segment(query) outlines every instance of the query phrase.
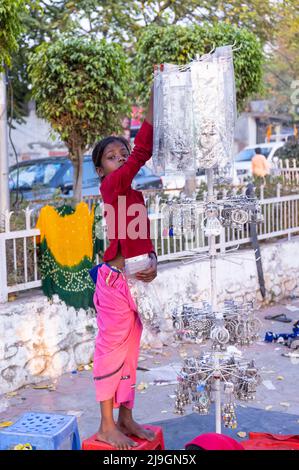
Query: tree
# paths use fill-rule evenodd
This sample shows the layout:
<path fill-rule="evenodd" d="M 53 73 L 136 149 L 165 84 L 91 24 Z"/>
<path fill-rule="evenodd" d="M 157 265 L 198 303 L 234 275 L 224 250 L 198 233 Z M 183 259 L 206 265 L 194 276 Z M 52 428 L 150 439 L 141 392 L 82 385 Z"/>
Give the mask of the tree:
<path fill-rule="evenodd" d="M 292 165 L 292 160 L 295 159 L 296 161 L 297 166 L 299 162 L 299 141 L 297 140 L 293 140 L 295 141 L 290 141 L 286 142 L 283 146 L 279 148 L 275 154 L 278 158 L 283 159 L 287 159 L 291 161 L 291 167 Z"/>
<path fill-rule="evenodd" d="M 295 98 L 293 98 L 294 94 L 298 95 L 298 92 L 294 91 L 294 85 L 298 90 L 299 64 L 298 52 L 299 46 L 299 5 L 298 0 L 286 0 L 280 7 L 278 17 L 278 32 L 275 33 L 273 41 L 269 45 L 270 50 L 266 65 L 265 84 L 266 82 L 267 95 L 272 102 L 273 110 L 278 113 L 286 113 L 292 115 L 294 119 L 299 119 L 299 114 L 295 105 L 299 105 L 298 99 L 296 99 L 297 103 L 294 103 Z"/>
<path fill-rule="evenodd" d="M 13 109 L 8 108 L 8 116 L 13 118 L 20 123 L 24 122 L 24 118 L 27 114 L 27 103 L 31 97 L 30 86 L 30 81 L 28 75 L 28 65 L 29 55 L 44 41 L 51 41 L 58 37 L 58 35 L 75 28 L 75 23 L 72 19 L 69 11 L 64 9 L 64 5 L 55 3 L 55 4 L 46 3 L 41 0 L 35 0 L 30 2 L 26 1 L 26 8 L 22 15 L 22 28 L 18 42 L 18 50 L 12 54 L 12 58 L 8 75 L 9 80 L 8 95 L 8 102 L 13 104 Z"/>
<path fill-rule="evenodd" d="M 130 57 L 134 56 L 136 49 L 136 44 L 144 28 L 152 24 L 162 27 L 170 25 L 189 25 L 194 24 L 201 25 L 206 22 L 210 25 L 218 25 L 219 21 L 247 28 L 263 40 L 271 38 L 274 32 L 277 21 L 277 8 L 271 0 L 232 0 L 228 1 L 218 0 L 186 0 L 182 2 L 171 0 L 51 0 L 35 0 L 40 4 L 40 9 L 27 8 L 27 13 L 24 17 L 24 31 L 20 39 L 20 50 L 13 58 L 12 69 L 10 73 L 14 94 L 14 118 L 21 120 L 22 116 L 26 114 L 26 104 L 30 95 L 27 68 L 28 55 L 42 42 L 46 40 L 56 40 L 62 33 L 71 32 L 77 36 L 92 36 L 97 39 L 102 38 L 121 43 Z"/>
<path fill-rule="evenodd" d="M 22 22 L 22 14 L 24 14 L 26 8 L 26 4 L 25 0 L 1 0 L 0 9 L 0 68 L 4 62 L 7 66 L 11 64 L 11 56 L 12 52 L 17 50 L 18 46 L 17 39 L 21 32 L 23 27 Z"/>
<path fill-rule="evenodd" d="M 144 27 L 154 24 L 160 26 L 165 26 L 183 23 L 196 24 L 201 24 L 205 23 L 216 24 L 220 21 L 248 28 L 255 32 L 261 39 L 265 40 L 272 36 L 276 19 L 276 10 L 271 0 L 231 0 L 227 1 L 219 0 L 185 0 L 181 2 L 173 0 L 79 0 L 61 0 L 57 3 L 64 6 L 64 11 L 69 10 L 76 21 L 77 30 L 88 34 L 92 33 L 103 34 L 106 38 L 126 40 L 134 43 Z M 86 27 L 82 25 L 84 19 Z"/>
<path fill-rule="evenodd" d="M 185 64 L 199 54 L 207 53 L 214 47 L 227 44 L 233 44 L 241 48 L 234 54 L 234 64 L 235 70 L 238 107 L 240 111 L 249 97 L 260 89 L 262 74 L 263 53 L 261 44 L 254 34 L 245 29 L 237 28 L 227 24 L 221 23 L 217 26 L 205 25 L 201 26 L 170 26 L 162 28 L 155 26 L 151 26 L 145 29 L 137 45 L 137 51 L 134 63 L 137 88 L 136 95 L 140 96 L 142 104 L 148 100 L 149 83 L 152 79 L 153 64 L 167 63 Z"/>
<path fill-rule="evenodd" d="M 44 43 L 38 47 L 30 59 L 29 72 L 33 87 L 33 95 L 37 103 L 38 114 L 49 122 L 54 130 L 58 133 L 67 146 L 74 168 L 74 197 L 77 202 L 81 199 L 83 154 L 97 139 L 120 129 L 120 118 L 128 112 L 127 100 L 126 95 L 130 74 L 125 55 L 120 45 L 106 42 L 105 40 L 98 41 L 80 38 L 66 37 L 51 43 Z"/>

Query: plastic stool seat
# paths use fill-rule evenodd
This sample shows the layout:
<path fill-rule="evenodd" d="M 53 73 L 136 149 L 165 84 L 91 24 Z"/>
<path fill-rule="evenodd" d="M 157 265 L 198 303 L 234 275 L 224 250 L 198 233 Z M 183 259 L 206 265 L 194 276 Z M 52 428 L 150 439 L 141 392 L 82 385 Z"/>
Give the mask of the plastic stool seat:
<path fill-rule="evenodd" d="M 10 449 L 20 443 L 30 443 L 34 450 L 58 450 L 67 437 L 71 439 L 71 450 L 80 450 L 80 440 L 76 416 L 49 413 L 27 412 L 22 415 L 13 425 L 0 431 L 0 450 L 5 450 Z"/>
<path fill-rule="evenodd" d="M 161 427 L 149 425 L 144 425 L 143 428 L 151 430 L 155 433 L 155 437 L 153 441 L 151 441 L 140 439 L 134 436 L 128 436 L 133 440 L 138 443 L 138 446 L 130 448 L 130 450 L 165 450 L 164 443 L 163 431 Z M 113 446 L 101 441 L 96 440 L 96 433 L 89 438 L 82 442 L 82 450 L 117 450 Z"/>

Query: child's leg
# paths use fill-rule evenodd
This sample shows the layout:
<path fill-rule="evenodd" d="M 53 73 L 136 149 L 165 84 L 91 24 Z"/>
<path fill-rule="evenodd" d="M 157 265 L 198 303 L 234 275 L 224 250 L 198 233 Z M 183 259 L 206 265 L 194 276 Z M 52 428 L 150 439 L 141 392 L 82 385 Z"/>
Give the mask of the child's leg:
<path fill-rule="evenodd" d="M 105 442 L 121 450 L 126 450 L 130 448 L 138 445 L 138 444 L 126 436 L 116 425 L 114 421 L 113 414 L 113 399 L 111 399 L 100 402 L 101 408 L 101 422 L 99 430 L 97 434 L 97 440 Z"/>
<path fill-rule="evenodd" d="M 119 415 L 117 425 L 120 430 L 125 434 L 135 436 L 139 438 L 149 440 L 147 441 L 152 441 L 155 435 L 153 431 L 145 429 L 139 424 L 133 420 L 132 409 L 127 407 L 123 403 L 119 409 Z"/>

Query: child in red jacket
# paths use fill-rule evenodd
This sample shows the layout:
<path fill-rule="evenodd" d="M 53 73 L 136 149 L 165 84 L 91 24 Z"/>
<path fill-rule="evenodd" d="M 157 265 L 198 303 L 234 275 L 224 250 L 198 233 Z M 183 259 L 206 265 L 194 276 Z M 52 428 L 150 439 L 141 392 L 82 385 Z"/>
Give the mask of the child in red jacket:
<path fill-rule="evenodd" d="M 120 137 L 111 136 L 99 142 L 95 147 L 92 154 L 93 161 L 101 180 L 100 190 L 103 198 L 109 239 L 110 243 L 104 254 L 104 263 L 96 267 L 94 303 L 97 311 L 98 335 L 96 339 L 93 374 L 96 388 L 96 397 L 101 407 L 101 423 L 97 436 L 98 440 L 106 442 L 119 449 L 126 449 L 138 445 L 128 435 L 150 440 L 154 438 L 153 432 L 144 428 L 133 420 L 132 411 L 134 403 L 136 373 L 142 327 L 135 302 L 131 294 L 126 273 L 134 271 L 134 266 L 142 266 L 141 271 L 134 274 L 137 280 L 149 283 L 157 276 L 157 259 L 150 237 L 150 227 L 142 193 L 131 188 L 132 180 L 139 170 L 152 155 L 153 135 L 153 96 L 151 95 L 149 108 L 144 122 L 135 140 L 135 145 L 131 154 L 126 140 Z M 113 420 L 113 408 L 119 408 L 119 415 L 117 423 Z"/>

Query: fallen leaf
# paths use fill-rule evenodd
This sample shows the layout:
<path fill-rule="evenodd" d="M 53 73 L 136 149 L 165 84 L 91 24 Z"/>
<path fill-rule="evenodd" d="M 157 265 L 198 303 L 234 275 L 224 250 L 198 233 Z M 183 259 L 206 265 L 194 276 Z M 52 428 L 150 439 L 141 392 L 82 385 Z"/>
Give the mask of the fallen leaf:
<path fill-rule="evenodd" d="M 168 413 L 168 410 L 162 410 L 161 413 L 163 414 Z"/>
<path fill-rule="evenodd" d="M 8 421 L 4 422 L 1 422 L 0 424 L 0 428 L 3 428 L 11 426 L 13 423 L 14 422 Z"/>
<path fill-rule="evenodd" d="M 273 407 L 273 405 L 268 405 L 265 407 L 265 411 L 266 409 L 267 411 L 272 409 Z"/>
<path fill-rule="evenodd" d="M 17 295 L 9 293 L 8 296 L 8 302 L 11 302 L 17 299 Z"/>
<path fill-rule="evenodd" d="M 284 377 L 279 375 L 279 376 L 276 377 L 277 380 L 284 380 Z"/>
<path fill-rule="evenodd" d="M 137 390 L 140 391 L 144 390 L 148 388 L 148 384 L 143 382 L 142 382 L 137 386 Z"/>
<path fill-rule="evenodd" d="M 8 392 L 5 396 L 6 398 L 10 398 L 18 395 L 19 394 L 15 391 L 11 392 Z"/>
<path fill-rule="evenodd" d="M 26 444 L 18 444 L 13 447 L 13 450 L 33 450 L 32 447 L 33 446 L 29 443 L 24 443 Z"/>
<path fill-rule="evenodd" d="M 241 438 L 245 438 L 247 434 L 245 433 L 247 432 L 240 431 L 236 434 Z"/>
<path fill-rule="evenodd" d="M 138 362 L 142 362 L 146 360 L 146 359 L 147 358 L 143 357 L 140 356 L 138 360 Z"/>
<path fill-rule="evenodd" d="M 83 371 L 84 369 L 84 365 L 79 365 L 77 369 L 79 371 Z"/>
<path fill-rule="evenodd" d="M 153 363 L 157 365 L 161 364 L 161 361 L 154 361 Z"/>
<path fill-rule="evenodd" d="M 290 405 L 290 403 L 286 402 L 280 402 L 280 405 L 285 407 L 289 407 Z"/>
<path fill-rule="evenodd" d="M 51 385 L 36 385 L 31 388 L 36 389 L 46 389 L 50 391 L 55 391 L 56 389 L 56 387 L 50 384 Z"/>

